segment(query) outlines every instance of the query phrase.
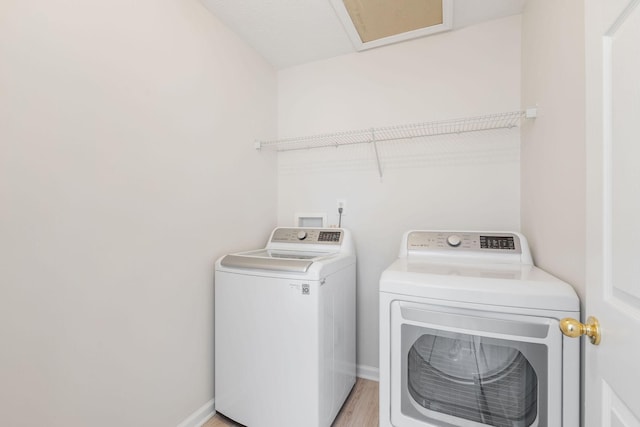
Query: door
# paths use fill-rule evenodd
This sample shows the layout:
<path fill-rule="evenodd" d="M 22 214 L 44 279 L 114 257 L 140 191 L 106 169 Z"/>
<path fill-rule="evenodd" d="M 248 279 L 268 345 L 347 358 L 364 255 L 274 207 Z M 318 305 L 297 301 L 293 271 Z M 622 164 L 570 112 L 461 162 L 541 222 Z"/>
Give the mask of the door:
<path fill-rule="evenodd" d="M 585 339 L 585 418 L 583 423 L 586 427 L 629 426 L 640 426 L 640 367 L 640 262 L 640 50 L 640 0 L 590 0 L 585 2 L 587 135 L 587 283 L 586 316 L 598 316 L 602 330 L 602 341 L 597 347 Z"/>
<path fill-rule="evenodd" d="M 390 353 L 390 377 L 391 420 L 393 425 L 422 427 L 428 425 L 536 427 L 578 426 L 577 416 L 563 416 L 562 405 L 572 414 L 578 414 L 578 398 L 577 394 L 563 395 L 562 385 L 564 352 L 569 360 L 577 360 L 579 356 L 578 342 L 569 342 L 562 349 L 563 341 L 557 319 L 540 317 L 536 314 L 520 309 L 518 314 L 503 313 L 486 306 L 490 312 L 448 305 L 429 304 L 427 300 L 412 302 L 395 300 L 390 305 L 391 348 L 397 349 Z M 575 375 L 565 375 L 576 380 L 574 384 L 577 391 L 578 366 L 567 366 Z"/>

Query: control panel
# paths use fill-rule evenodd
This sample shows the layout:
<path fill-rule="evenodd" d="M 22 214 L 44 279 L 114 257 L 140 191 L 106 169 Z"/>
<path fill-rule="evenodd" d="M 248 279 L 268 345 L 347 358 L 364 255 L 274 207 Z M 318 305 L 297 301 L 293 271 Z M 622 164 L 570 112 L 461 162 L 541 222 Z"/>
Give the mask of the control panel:
<path fill-rule="evenodd" d="M 338 229 L 296 228 L 279 228 L 274 231 L 270 242 L 285 243 L 316 244 L 339 245 L 342 243 L 343 231 Z"/>
<path fill-rule="evenodd" d="M 411 251 L 430 251 L 434 250 L 441 251 L 464 251 L 487 252 L 496 252 L 520 254 L 522 252 L 519 236 L 512 233 L 456 232 L 448 232 L 444 231 L 440 232 L 430 231 L 416 231 L 409 234 L 407 240 L 407 249 Z"/>

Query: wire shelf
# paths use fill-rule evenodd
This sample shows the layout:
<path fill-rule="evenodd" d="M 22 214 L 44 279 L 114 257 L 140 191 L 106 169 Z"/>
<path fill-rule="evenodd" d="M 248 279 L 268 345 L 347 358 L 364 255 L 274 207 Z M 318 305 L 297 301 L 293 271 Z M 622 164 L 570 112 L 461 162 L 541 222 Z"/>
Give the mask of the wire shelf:
<path fill-rule="evenodd" d="M 509 129 L 519 126 L 522 119 L 533 118 L 537 115 L 535 109 L 528 109 L 524 111 L 519 111 L 500 113 L 474 117 L 402 125 L 358 130 L 308 136 L 256 142 L 256 149 L 283 151 L 299 150 L 326 147 L 337 147 L 356 144 L 371 143 L 398 140 L 408 140 L 423 137 L 483 131 L 497 129 Z"/>

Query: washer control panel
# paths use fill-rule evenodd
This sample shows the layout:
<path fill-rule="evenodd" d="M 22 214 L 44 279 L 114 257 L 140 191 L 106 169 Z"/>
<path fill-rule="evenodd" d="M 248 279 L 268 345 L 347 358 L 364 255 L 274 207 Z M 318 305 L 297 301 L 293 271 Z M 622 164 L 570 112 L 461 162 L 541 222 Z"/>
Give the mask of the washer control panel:
<path fill-rule="evenodd" d="M 272 233 L 271 242 L 284 243 L 317 244 L 339 245 L 342 243 L 343 231 L 338 229 L 320 229 L 312 228 L 308 229 L 304 228 L 278 228 Z"/>
<path fill-rule="evenodd" d="M 519 254 L 522 252 L 519 236 L 512 233 L 461 232 L 447 231 L 438 232 L 434 231 L 415 231 L 408 234 L 407 242 L 407 249 L 411 251 L 440 251 L 444 250 L 459 251 L 494 252 L 499 252 Z"/>

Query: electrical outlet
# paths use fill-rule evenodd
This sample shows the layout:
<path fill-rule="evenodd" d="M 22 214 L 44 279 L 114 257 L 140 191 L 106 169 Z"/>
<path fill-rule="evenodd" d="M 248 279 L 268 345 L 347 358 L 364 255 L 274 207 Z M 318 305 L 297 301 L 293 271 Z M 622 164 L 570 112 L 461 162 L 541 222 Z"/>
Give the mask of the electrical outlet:
<path fill-rule="evenodd" d="M 343 217 L 346 213 L 346 199 L 337 199 L 336 202 L 337 203 L 336 207 L 336 211 L 340 212 L 338 210 L 338 209 L 342 208 L 342 215 Z"/>

